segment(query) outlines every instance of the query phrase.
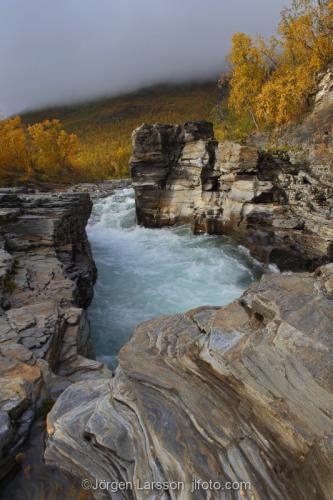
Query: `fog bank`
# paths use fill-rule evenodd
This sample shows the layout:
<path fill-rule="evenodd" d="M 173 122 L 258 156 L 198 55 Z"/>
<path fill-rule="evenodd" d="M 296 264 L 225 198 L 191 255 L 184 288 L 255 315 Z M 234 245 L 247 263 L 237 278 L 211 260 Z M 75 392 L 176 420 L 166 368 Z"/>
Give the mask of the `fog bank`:
<path fill-rule="evenodd" d="M 277 24 L 279 12 L 287 0 L 174 0 L 56 0 L 0 0 L 0 111 L 8 115 L 27 109 L 53 104 L 64 103 L 132 90 L 151 84 L 209 78 L 219 74 L 224 66 L 232 33 L 239 31 L 269 35 Z"/>

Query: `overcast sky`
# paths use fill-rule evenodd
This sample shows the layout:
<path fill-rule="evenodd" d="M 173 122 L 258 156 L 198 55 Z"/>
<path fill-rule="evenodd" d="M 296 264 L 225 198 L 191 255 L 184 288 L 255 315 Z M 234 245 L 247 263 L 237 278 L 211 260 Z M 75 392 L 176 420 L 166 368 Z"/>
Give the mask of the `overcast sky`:
<path fill-rule="evenodd" d="M 276 25 L 281 8 L 286 4 L 287 0 L 0 0 L 0 110 L 6 115 L 37 107 L 114 94 L 154 83 L 179 81 L 214 77 L 222 71 L 232 32 L 241 31 L 270 35 Z"/>

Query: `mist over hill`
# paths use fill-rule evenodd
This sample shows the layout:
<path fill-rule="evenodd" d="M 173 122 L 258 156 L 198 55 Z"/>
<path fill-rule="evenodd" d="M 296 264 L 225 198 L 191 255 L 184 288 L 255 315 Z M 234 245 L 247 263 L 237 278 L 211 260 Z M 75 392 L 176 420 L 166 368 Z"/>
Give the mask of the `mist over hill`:
<path fill-rule="evenodd" d="M 132 131 L 144 122 L 179 123 L 192 120 L 211 120 L 219 98 L 219 92 L 216 81 L 200 83 L 189 83 L 181 85 L 160 85 L 142 89 L 138 91 L 112 98 L 108 98 L 64 106 L 60 106 L 36 110 L 22 115 L 23 123 L 27 125 L 48 120 L 59 120 L 66 131 L 74 133 L 78 136 L 80 143 L 80 159 L 85 166 L 84 171 L 87 179 L 105 178 L 126 175 L 128 171 L 128 165 L 131 152 L 131 137 Z"/>
<path fill-rule="evenodd" d="M 59 0 L 53 3 L 42 0 L 1 0 L 0 30 L 1 35 L 0 54 L 1 67 L 0 78 L 0 109 L 6 116 L 41 106 L 73 102 L 79 100 L 131 91 L 149 85 L 164 82 L 183 82 L 195 78 L 201 79 L 214 77 L 222 71 L 230 45 L 230 37 L 236 30 L 270 35 L 280 10 L 286 4 L 286 0 L 236 0 L 229 2 L 218 0 L 140 0 Z"/>

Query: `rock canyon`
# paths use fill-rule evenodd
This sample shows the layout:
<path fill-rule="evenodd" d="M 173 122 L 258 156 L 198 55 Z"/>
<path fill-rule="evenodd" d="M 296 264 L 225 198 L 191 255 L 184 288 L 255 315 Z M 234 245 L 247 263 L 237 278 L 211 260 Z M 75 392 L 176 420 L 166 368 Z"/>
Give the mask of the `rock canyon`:
<path fill-rule="evenodd" d="M 224 234 L 250 251 L 251 255 L 265 264 L 275 264 L 281 272 L 267 272 L 235 301 L 223 307 L 204 306 L 174 315 L 166 315 L 138 325 L 130 341 L 119 351 L 119 364 L 114 373 L 94 359 L 86 310 L 91 301 L 96 273 L 85 228 L 92 208 L 88 192 L 30 194 L 4 190 L 1 194 L 0 227 L 0 374 L 0 425 L 1 473 L 8 473 L 44 401 L 57 400 L 47 417 L 46 463 L 87 482 L 95 499 L 277 499 L 332 499 L 333 457 L 332 335 L 333 331 L 333 258 L 332 71 L 322 76 L 312 113 L 300 124 L 278 136 L 272 148 L 260 135 L 247 144 L 215 141 L 212 126 L 206 122 L 190 122 L 183 125 L 143 125 L 133 132 L 132 184 L 135 191 L 137 223 L 152 229 L 188 223 L 195 233 Z M 193 488 L 193 481 L 220 483 L 220 489 Z M 140 487 L 146 481 L 152 488 Z"/>

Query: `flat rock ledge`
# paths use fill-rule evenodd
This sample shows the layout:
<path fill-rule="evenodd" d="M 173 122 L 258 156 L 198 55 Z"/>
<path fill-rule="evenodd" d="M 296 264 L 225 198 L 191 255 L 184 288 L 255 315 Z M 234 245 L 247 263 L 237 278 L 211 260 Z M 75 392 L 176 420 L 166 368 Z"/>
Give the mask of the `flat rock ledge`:
<path fill-rule="evenodd" d="M 87 377 L 91 380 L 95 377 L 111 376 L 102 364 L 94 360 L 94 354 L 90 342 L 90 330 L 85 310 L 92 299 L 96 272 L 85 230 L 91 212 L 92 204 L 88 194 L 25 194 L 16 189 L 0 190 L 0 478 L 6 475 L 15 462 L 14 458 L 27 438 L 32 424 L 45 405 L 50 405 L 69 384 Z"/>
<path fill-rule="evenodd" d="M 333 484 L 333 394 L 332 346 L 333 338 L 333 263 L 317 268 L 315 273 L 269 273 L 249 288 L 240 299 L 225 307 L 202 307 L 183 314 L 161 317 L 138 326 L 130 342 L 121 350 L 118 368 L 113 380 L 85 380 L 70 386 L 59 398 L 47 418 L 48 439 L 45 457 L 47 462 L 91 481 L 130 482 L 126 490 L 108 491 L 103 487 L 92 492 L 95 499 L 133 499 L 291 499 L 296 500 L 331 499 Z M 192 480 L 244 483 L 238 490 L 199 489 L 191 494 Z M 144 482 L 180 482 L 179 489 L 166 491 L 140 489 Z"/>

